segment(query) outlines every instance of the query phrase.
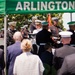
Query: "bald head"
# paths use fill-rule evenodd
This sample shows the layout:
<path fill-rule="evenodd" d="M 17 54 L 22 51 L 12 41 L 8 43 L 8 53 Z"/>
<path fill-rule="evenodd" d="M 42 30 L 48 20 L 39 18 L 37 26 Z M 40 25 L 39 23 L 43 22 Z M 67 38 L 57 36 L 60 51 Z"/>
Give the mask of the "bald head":
<path fill-rule="evenodd" d="M 13 38 L 15 41 L 21 41 L 23 37 L 22 36 L 21 32 L 18 31 L 14 33 Z"/>

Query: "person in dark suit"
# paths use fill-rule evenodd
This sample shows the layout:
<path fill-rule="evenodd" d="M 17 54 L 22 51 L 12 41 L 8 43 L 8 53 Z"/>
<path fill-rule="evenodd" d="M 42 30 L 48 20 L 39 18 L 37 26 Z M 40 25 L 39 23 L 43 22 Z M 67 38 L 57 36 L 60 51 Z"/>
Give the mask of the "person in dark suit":
<path fill-rule="evenodd" d="M 47 42 L 45 46 L 44 46 L 46 51 L 45 51 L 41 54 L 41 58 L 42 62 L 47 64 L 51 67 L 53 63 L 53 57 L 52 50 L 52 46 L 48 41 L 48 44 Z"/>
<path fill-rule="evenodd" d="M 67 56 L 66 56 L 63 62 L 62 66 L 57 75 L 75 75 L 75 60 L 74 56 L 75 58 L 75 53 Z"/>
<path fill-rule="evenodd" d="M 61 35 L 61 42 L 63 43 L 63 47 L 59 48 L 55 50 L 54 59 L 54 66 L 57 71 L 61 68 L 63 60 L 64 60 L 65 56 L 75 53 L 75 48 L 71 46 L 70 45 L 71 38 L 72 32 L 67 31 L 63 31 L 58 34 Z"/>
<path fill-rule="evenodd" d="M 16 56 L 20 55 L 22 52 L 21 48 L 20 47 L 21 42 L 22 38 L 22 34 L 18 31 L 14 33 L 13 38 L 15 41 L 15 43 L 14 44 L 7 47 L 7 60 L 6 58 L 7 62 L 7 67 L 8 75 L 13 75 L 13 69 L 14 63 Z"/>
<path fill-rule="evenodd" d="M 70 28 L 69 31 L 71 31 L 73 33 L 71 37 L 71 42 L 69 43 L 73 46 L 75 46 L 75 21 L 70 21 L 72 22 L 68 22 L 69 28 Z"/>
<path fill-rule="evenodd" d="M 40 58 L 41 58 L 42 62 L 43 62 L 43 64 L 46 64 L 49 65 L 50 68 L 50 70 L 49 70 L 49 75 L 51 74 L 52 71 L 52 65 L 53 65 L 53 54 L 52 54 L 52 45 L 50 43 L 46 43 L 46 45 L 44 46 L 46 51 L 45 51 L 41 54 Z M 44 66 L 45 66 L 45 65 Z M 46 68 L 45 69 L 46 69 Z"/>
<path fill-rule="evenodd" d="M 43 29 L 39 32 L 36 34 L 36 42 L 39 46 L 39 50 L 38 55 L 40 56 L 42 52 L 44 52 L 45 51 L 44 46 L 47 42 L 51 42 L 49 43 L 54 44 L 54 42 L 51 37 L 52 37 L 52 33 L 48 31 L 48 22 L 43 22 L 42 25 Z"/>
<path fill-rule="evenodd" d="M 0 51 L 0 75 L 2 75 L 2 70 L 4 70 L 5 65 L 4 56 L 4 52 L 1 48 Z"/>

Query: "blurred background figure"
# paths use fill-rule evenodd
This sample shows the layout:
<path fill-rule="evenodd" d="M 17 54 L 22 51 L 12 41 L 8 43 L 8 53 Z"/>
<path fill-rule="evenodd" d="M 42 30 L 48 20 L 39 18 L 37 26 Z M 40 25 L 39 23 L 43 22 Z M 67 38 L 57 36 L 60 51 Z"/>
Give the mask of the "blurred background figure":
<path fill-rule="evenodd" d="M 65 56 L 75 53 L 75 48 L 71 46 L 70 45 L 71 38 L 72 32 L 68 31 L 63 31 L 58 34 L 61 36 L 61 41 L 63 45 L 61 48 L 55 49 L 54 60 L 54 66 L 57 71 L 57 73 L 60 69 L 62 65 L 63 61 L 65 57 Z"/>
<path fill-rule="evenodd" d="M 13 36 L 13 38 L 15 41 L 15 43 L 7 47 L 7 60 L 6 58 L 7 62 L 7 70 L 8 74 L 6 75 L 13 75 L 13 71 L 14 63 L 16 56 L 20 55 L 22 52 L 20 45 L 21 44 L 22 36 L 21 32 L 15 32 Z"/>
<path fill-rule="evenodd" d="M 58 27 L 58 20 L 60 20 L 56 17 L 53 17 L 52 19 L 53 23 L 54 24 L 50 26 L 50 31 L 51 29 L 52 34 L 54 37 L 58 37 L 59 36 L 59 32 L 62 30 Z"/>
<path fill-rule="evenodd" d="M 25 39 L 29 38 L 29 34 L 28 36 L 29 32 L 28 29 L 28 25 L 23 25 L 25 26 L 21 27 L 21 30 L 20 30 L 24 39 Z"/>
<path fill-rule="evenodd" d="M 5 37 L 0 37 L 0 49 L 2 49 L 4 53 L 4 38 Z M 3 34 L 2 34 L 3 36 L 5 35 Z"/>
<path fill-rule="evenodd" d="M 2 28 L 0 32 L 0 38 L 4 38 L 4 28 Z"/>
<path fill-rule="evenodd" d="M 75 57 L 74 59 L 75 55 L 75 54 L 71 54 L 71 55 L 66 56 L 63 62 L 62 66 L 59 71 L 57 75 L 75 75 Z"/>
<path fill-rule="evenodd" d="M 4 75 L 3 72 L 3 71 L 5 67 L 4 55 L 4 52 L 1 48 L 0 51 L 0 75 Z"/>
<path fill-rule="evenodd" d="M 31 51 L 32 47 L 31 41 L 27 39 L 24 39 L 21 44 L 21 48 L 23 52 L 21 55 L 17 56 L 15 61 L 13 74 L 16 75 L 43 75 L 44 68 L 42 63 L 40 59 L 37 55 L 33 55 L 30 51 Z"/>
<path fill-rule="evenodd" d="M 20 31 L 23 37 L 24 33 L 24 27 L 22 27 L 21 26 Z"/>
<path fill-rule="evenodd" d="M 38 17 L 34 16 L 32 18 L 32 23 L 30 25 L 30 32 L 33 33 L 33 30 L 36 29 L 35 24 L 35 20 L 37 20 L 37 18 Z"/>
<path fill-rule="evenodd" d="M 13 34 L 17 31 L 15 27 L 16 27 L 16 22 L 12 21 L 14 22 L 9 22 L 8 25 L 9 23 L 9 27 L 7 31 L 7 46 L 10 45 L 12 45 L 14 42 L 13 38 Z"/>
<path fill-rule="evenodd" d="M 71 41 L 70 44 L 75 47 L 75 21 L 70 21 L 72 22 L 68 22 L 69 27 L 69 31 L 71 31 L 73 33 L 71 37 Z"/>

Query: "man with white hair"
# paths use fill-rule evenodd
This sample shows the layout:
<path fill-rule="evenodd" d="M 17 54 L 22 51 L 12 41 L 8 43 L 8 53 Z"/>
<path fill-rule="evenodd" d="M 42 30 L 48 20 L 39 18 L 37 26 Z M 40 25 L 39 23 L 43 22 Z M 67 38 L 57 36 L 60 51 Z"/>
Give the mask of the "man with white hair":
<path fill-rule="evenodd" d="M 69 31 L 63 31 L 58 34 L 61 36 L 61 41 L 63 45 L 64 46 L 55 50 L 54 59 L 54 66 L 57 71 L 58 72 L 62 65 L 64 58 L 68 55 L 75 53 L 75 48 L 71 46 L 70 47 L 71 36 L 73 33 Z"/>
<path fill-rule="evenodd" d="M 21 48 L 20 47 L 21 42 L 22 38 L 22 36 L 21 32 L 18 31 L 14 33 L 13 38 L 15 41 L 15 43 L 7 47 L 7 60 L 6 58 L 7 62 L 7 65 L 8 75 L 13 75 L 13 69 L 14 63 L 16 56 L 20 55 L 22 52 Z"/>

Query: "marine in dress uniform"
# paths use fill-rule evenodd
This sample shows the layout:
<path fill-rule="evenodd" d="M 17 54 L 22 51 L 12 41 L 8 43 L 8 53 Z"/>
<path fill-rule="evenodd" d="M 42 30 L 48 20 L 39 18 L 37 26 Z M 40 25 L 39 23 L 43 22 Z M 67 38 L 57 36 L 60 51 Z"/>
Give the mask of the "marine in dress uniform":
<path fill-rule="evenodd" d="M 73 46 L 75 46 L 75 21 L 70 21 L 72 22 L 68 22 L 69 28 L 70 28 L 69 31 L 71 31 L 73 33 L 71 37 L 71 42 L 69 43 Z"/>
<path fill-rule="evenodd" d="M 38 32 L 42 30 L 42 28 L 41 21 L 39 20 L 35 20 L 36 29 L 33 31 L 33 34 L 37 34 Z"/>
<path fill-rule="evenodd" d="M 13 34 L 18 30 L 15 29 L 16 23 L 17 22 L 12 21 L 14 22 L 10 22 L 8 23 L 9 25 L 9 29 L 7 31 L 7 46 L 12 45 L 14 42 L 13 38 Z"/>
<path fill-rule="evenodd" d="M 57 71 L 61 68 L 63 60 L 64 60 L 65 56 L 75 53 L 75 48 L 69 45 L 70 44 L 72 32 L 68 31 L 63 31 L 58 34 L 61 35 L 61 40 L 63 44 L 63 47 L 59 48 L 55 50 L 54 59 L 54 66 Z"/>
<path fill-rule="evenodd" d="M 51 37 L 52 35 L 52 33 L 48 31 L 48 22 L 43 22 L 42 25 L 43 29 L 39 32 L 37 33 L 36 38 L 36 42 L 39 46 L 39 50 L 38 55 L 40 56 L 42 52 L 44 52 L 45 51 L 44 46 L 47 42 L 51 42 L 49 43 L 54 44 L 54 42 Z"/>
<path fill-rule="evenodd" d="M 59 71 L 58 75 L 75 75 L 75 57 L 74 59 L 75 55 L 75 54 L 71 54 L 71 55 L 66 56 L 63 62 L 61 69 Z"/>
<path fill-rule="evenodd" d="M 35 20 L 35 23 L 36 27 L 35 25 L 36 29 L 32 31 L 34 32 L 31 34 L 32 40 L 31 38 L 32 42 L 33 49 L 32 52 L 33 54 L 37 54 L 38 52 L 38 45 L 36 43 L 36 34 L 42 30 L 42 28 L 41 21 L 39 20 Z"/>

